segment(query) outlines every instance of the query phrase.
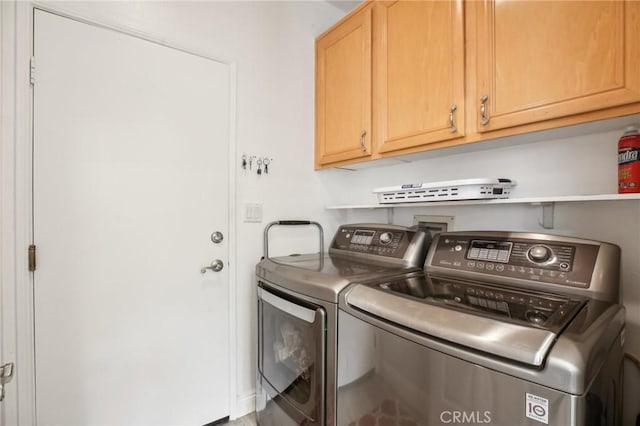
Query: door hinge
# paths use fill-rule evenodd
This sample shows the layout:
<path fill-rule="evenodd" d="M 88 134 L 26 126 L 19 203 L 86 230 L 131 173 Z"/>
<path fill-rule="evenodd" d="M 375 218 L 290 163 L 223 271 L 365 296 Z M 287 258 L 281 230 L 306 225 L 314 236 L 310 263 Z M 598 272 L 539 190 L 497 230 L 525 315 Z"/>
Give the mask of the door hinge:
<path fill-rule="evenodd" d="M 36 246 L 32 244 L 32 245 L 29 246 L 28 251 L 28 268 L 30 272 L 32 272 L 36 270 Z"/>
<path fill-rule="evenodd" d="M 32 56 L 30 59 L 30 83 L 31 85 L 35 85 L 35 57 Z"/>

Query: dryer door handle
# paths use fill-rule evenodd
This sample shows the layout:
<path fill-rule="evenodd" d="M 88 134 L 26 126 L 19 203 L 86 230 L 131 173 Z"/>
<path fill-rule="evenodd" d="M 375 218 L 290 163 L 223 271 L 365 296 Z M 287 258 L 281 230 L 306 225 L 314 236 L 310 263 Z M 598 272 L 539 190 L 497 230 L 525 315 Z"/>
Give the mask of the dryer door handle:
<path fill-rule="evenodd" d="M 316 311 L 291 302 L 275 295 L 262 288 L 258 288 L 258 297 L 268 304 L 287 314 L 295 317 L 301 320 L 311 324 L 315 323 Z"/>

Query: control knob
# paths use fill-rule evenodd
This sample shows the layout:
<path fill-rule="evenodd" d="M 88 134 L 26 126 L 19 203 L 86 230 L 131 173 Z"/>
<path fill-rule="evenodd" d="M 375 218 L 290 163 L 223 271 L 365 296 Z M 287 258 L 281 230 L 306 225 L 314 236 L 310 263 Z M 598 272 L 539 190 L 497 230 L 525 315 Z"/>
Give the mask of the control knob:
<path fill-rule="evenodd" d="M 528 256 L 530 260 L 537 263 L 541 263 L 546 261 L 551 258 L 552 254 L 551 249 L 545 246 L 537 245 L 530 248 L 528 252 Z"/>
<path fill-rule="evenodd" d="M 381 244 L 386 245 L 390 243 L 393 239 L 393 234 L 390 232 L 383 232 L 382 234 L 381 232 L 379 239 Z"/>
<path fill-rule="evenodd" d="M 536 324 L 541 325 L 545 323 L 547 321 L 548 317 L 546 314 L 540 311 L 536 310 L 530 310 L 525 313 L 525 315 L 526 319 L 530 322 Z"/>

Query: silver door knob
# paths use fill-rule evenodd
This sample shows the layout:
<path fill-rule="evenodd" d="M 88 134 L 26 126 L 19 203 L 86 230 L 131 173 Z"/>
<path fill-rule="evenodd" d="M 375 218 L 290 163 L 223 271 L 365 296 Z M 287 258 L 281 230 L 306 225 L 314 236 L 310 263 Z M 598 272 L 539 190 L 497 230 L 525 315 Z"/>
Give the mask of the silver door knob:
<path fill-rule="evenodd" d="M 219 259 L 213 260 L 210 266 L 203 267 L 200 272 L 203 274 L 208 270 L 210 270 L 214 272 L 218 272 L 222 270 L 224 266 L 223 261 Z"/>
<path fill-rule="evenodd" d="M 216 231 L 211 234 L 211 241 L 216 244 L 218 244 L 222 242 L 224 238 L 224 236 L 222 232 Z"/>

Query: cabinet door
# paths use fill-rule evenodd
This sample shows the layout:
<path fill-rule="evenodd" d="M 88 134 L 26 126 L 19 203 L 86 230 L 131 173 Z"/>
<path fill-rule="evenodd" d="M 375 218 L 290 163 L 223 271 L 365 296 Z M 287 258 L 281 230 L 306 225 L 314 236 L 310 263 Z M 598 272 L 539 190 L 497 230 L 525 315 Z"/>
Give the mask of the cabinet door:
<path fill-rule="evenodd" d="M 478 115 L 477 131 L 482 132 L 599 110 L 640 101 L 640 2 L 619 0 L 609 1 L 503 1 L 485 0 L 480 9 L 477 25 L 477 49 L 478 69 L 476 110 Z"/>
<path fill-rule="evenodd" d="M 371 61 L 372 13 L 371 8 L 367 7 L 344 21 L 316 41 L 316 168 L 332 163 L 371 156 Z"/>
<path fill-rule="evenodd" d="M 402 1 L 378 3 L 375 12 L 375 35 L 374 54 L 376 63 L 374 69 L 374 127 L 374 133 L 378 152 L 386 152 L 419 146 L 464 136 L 464 26 L 462 0 L 447 1 Z"/>

